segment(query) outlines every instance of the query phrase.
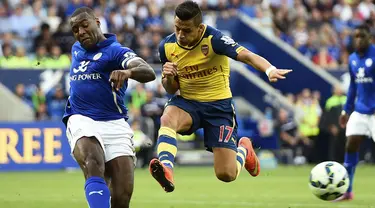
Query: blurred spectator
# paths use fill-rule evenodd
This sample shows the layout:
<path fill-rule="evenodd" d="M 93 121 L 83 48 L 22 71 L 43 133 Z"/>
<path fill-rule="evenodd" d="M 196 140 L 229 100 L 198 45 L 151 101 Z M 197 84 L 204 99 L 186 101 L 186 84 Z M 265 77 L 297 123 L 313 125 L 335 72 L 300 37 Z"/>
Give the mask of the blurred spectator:
<path fill-rule="evenodd" d="M 94 9 L 96 17 L 99 19 L 100 23 L 100 27 L 103 33 L 107 33 L 109 32 L 108 30 L 108 26 L 107 21 L 103 15 L 103 13 L 101 9 L 102 8 L 97 7 L 99 8 L 95 8 L 95 11 Z"/>
<path fill-rule="evenodd" d="M 307 25 L 305 21 L 302 19 L 298 19 L 296 23 L 296 27 L 292 33 L 293 34 L 293 38 L 295 41 L 295 47 L 297 48 L 301 46 L 306 44 L 308 39 Z"/>
<path fill-rule="evenodd" d="M 142 131 L 140 127 L 140 124 L 138 120 L 134 120 L 131 124 L 131 129 L 133 130 L 134 134 L 133 138 L 134 144 L 135 149 L 137 153 L 136 152 L 137 159 L 137 163 L 139 163 L 141 168 L 149 167 L 148 166 L 150 159 L 151 161 L 152 155 L 152 149 L 149 147 L 153 146 L 154 142 L 144 133 Z"/>
<path fill-rule="evenodd" d="M 47 63 L 48 57 L 47 48 L 43 45 L 39 45 L 36 50 L 36 54 L 32 62 L 32 67 L 36 68 L 45 69 L 47 67 Z"/>
<path fill-rule="evenodd" d="M 3 55 L 0 58 L 0 67 L 3 68 L 11 68 L 12 61 L 13 57 L 12 49 L 11 45 L 7 44 L 3 44 L 5 45 L 2 45 L 2 51 Z"/>
<path fill-rule="evenodd" d="M 163 112 L 165 103 L 161 103 L 157 101 L 157 100 L 154 96 L 154 92 L 150 91 L 146 91 L 146 99 L 145 103 L 141 106 L 141 113 L 142 117 L 151 119 L 153 123 L 153 132 L 146 132 L 150 130 L 145 130 L 145 132 L 155 141 L 156 141 L 158 134 L 158 130 L 160 126 L 160 118 Z"/>
<path fill-rule="evenodd" d="M 61 49 L 62 53 L 66 54 L 70 54 L 72 45 L 75 43 L 75 39 L 71 31 L 70 25 L 69 24 L 67 20 L 61 22 L 56 32 L 56 33 L 53 34 L 53 40 L 55 40 L 57 45 L 59 45 Z"/>
<path fill-rule="evenodd" d="M 346 96 L 341 88 L 341 86 L 337 86 L 333 88 L 333 93 L 331 97 L 327 99 L 325 106 L 325 110 L 328 111 L 335 107 L 341 107 L 345 104 L 346 100 Z"/>
<path fill-rule="evenodd" d="M 65 11 L 65 16 L 67 16 L 68 17 L 72 15 L 74 11 L 80 7 L 84 6 L 83 2 L 81 1 L 83 0 L 71 0 L 67 5 Z"/>
<path fill-rule="evenodd" d="M 0 26 L 1 24 L 0 30 L 0 34 L 7 33 L 12 31 L 12 26 L 10 22 L 10 20 L 7 15 L 8 15 L 7 12 L 6 8 L 2 5 L 0 5 Z"/>
<path fill-rule="evenodd" d="M 25 48 L 21 47 L 18 47 L 16 50 L 16 55 L 9 58 L 7 63 L 8 65 L 7 67 L 11 69 L 28 69 L 31 67 L 31 63 L 30 59 L 26 56 L 26 53 Z"/>
<path fill-rule="evenodd" d="M 70 60 L 69 56 L 65 54 L 61 54 L 61 49 L 58 45 L 54 45 L 51 47 L 51 51 L 50 56 L 46 61 L 46 66 L 47 68 L 56 69 L 69 69 L 70 65 Z"/>
<path fill-rule="evenodd" d="M 53 95 L 49 97 L 47 101 L 48 113 L 51 119 L 60 121 L 64 113 L 65 109 L 66 101 L 67 97 L 66 97 L 64 92 L 60 85 L 58 88 L 57 86 L 53 92 L 52 90 Z"/>
<path fill-rule="evenodd" d="M 36 85 L 35 90 L 32 95 L 32 99 L 33 105 L 35 110 L 39 112 L 40 110 L 41 112 L 39 113 L 47 112 L 46 107 L 47 106 L 42 106 L 40 109 L 40 105 L 45 104 L 46 102 L 46 97 L 45 95 L 39 86 L 37 86 Z"/>
<path fill-rule="evenodd" d="M 322 160 L 332 160 L 340 162 L 343 162 L 344 157 L 345 143 L 345 129 L 343 129 L 339 126 L 338 119 L 341 114 L 342 108 L 346 101 L 346 97 L 340 85 L 333 88 L 333 95 L 326 101 L 324 113 L 323 113 L 320 125 L 321 132 L 320 136 L 323 143 L 320 148 L 322 153 L 326 153 L 325 158 L 322 158 Z"/>
<path fill-rule="evenodd" d="M 10 16 L 9 22 L 12 27 L 12 31 L 14 32 L 20 37 L 25 39 L 29 37 L 32 33 L 38 29 L 39 23 L 38 19 L 33 15 L 28 16 L 23 13 L 23 9 L 22 5 L 17 5 L 14 14 Z"/>
<path fill-rule="evenodd" d="M 146 29 L 151 32 L 162 33 L 163 31 L 163 21 L 160 15 L 160 13 L 159 8 L 155 5 L 149 5 L 150 16 L 146 19 L 144 24 L 145 24 Z"/>
<path fill-rule="evenodd" d="M 288 111 L 284 109 L 280 109 L 277 118 L 275 126 L 276 132 L 279 137 L 281 162 L 288 164 L 293 164 L 296 159 L 300 161 L 305 161 L 308 156 L 310 152 L 309 147 L 310 142 L 308 140 L 300 138 L 300 135 L 298 131 L 298 126 L 295 122 L 293 117 L 289 115 Z M 302 155 L 302 153 L 305 154 L 306 155 Z M 299 163 L 305 163 L 301 162 Z"/>
<path fill-rule="evenodd" d="M 23 101 L 28 105 L 31 107 L 33 107 L 33 103 L 31 101 L 26 95 L 25 91 L 25 87 L 24 84 L 17 84 L 15 90 L 15 95 Z"/>
<path fill-rule="evenodd" d="M 328 69 L 336 69 L 338 65 L 336 60 L 329 54 L 327 48 L 325 47 L 321 47 L 316 55 L 312 57 L 313 62 L 321 67 Z"/>
<path fill-rule="evenodd" d="M 318 101 L 312 97 L 311 91 L 308 89 L 303 89 L 301 95 L 298 99 L 296 103 L 297 108 L 301 109 L 303 112 L 303 116 L 300 122 L 299 123 L 299 132 L 301 133 L 301 137 L 304 139 L 309 138 L 308 142 L 305 140 L 307 144 L 309 142 L 314 143 L 314 141 L 316 141 L 319 134 L 319 124 L 320 118 L 322 114 L 322 111 Z M 311 162 L 315 160 L 312 158 L 308 158 L 310 163 Z"/>
<path fill-rule="evenodd" d="M 62 20 L 60 19 L 62 18 L 57 15 L 58 9 L 58 7 L 56 6 L 50 6 L 48 9 L 48 15 L 44 20 L 45 23 L 50 26 L 50 31 L 51 33 L 55 33 Z"/>
<path fill-rule="evenodd" d="M 358 6 L 358 10 L 361 15 L 364 19 L 369 19 L 371 14 L 371 13 L 375 13 L 375 6 L 372 0 L 362 0 L 360 4 Z"/>
<path fill-rule="evenodd" d="M 131 95 L 129 102 L 130 102 L 129 105 L 131 109 L 131 111 L 135 111 L 133 113 L 141 114 L 140 113 L 141 107 L 146 101 L 147 95 L 143 85 L 144 84 L 138 83 L 135 88 L 136 89 L 132 91 L 130 97 Z"/>
<path fill-rule="evenodd" d="M 41 103 L 38 107 L 36 113 L 36 120 L 41 121 L 48 120 L 50 119 L 48 114 L 47 111 L 47 107 L 45 103 Z"/>
<path fill-rule="evenodd" d="M 40 33 L 34 40 L 33 51 L 34 51 L 39 47 L 37 46 L 43 45 L 48 48 L 46 49 L 49 50 L 50 50 L 52 46 L 55 42 L 52 36 L 53 35 L 50 30 L 50 27 L 47 23 L 43 23 L 40 28 Z"/>

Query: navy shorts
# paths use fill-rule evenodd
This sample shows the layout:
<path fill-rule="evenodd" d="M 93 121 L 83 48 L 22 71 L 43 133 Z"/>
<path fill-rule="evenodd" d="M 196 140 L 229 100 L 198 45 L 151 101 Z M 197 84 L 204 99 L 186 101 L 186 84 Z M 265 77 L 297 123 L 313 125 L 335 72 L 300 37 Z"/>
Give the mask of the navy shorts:
<path fill-rule="evenodd" d="M 166 106 L 176 106 L 190 114 L 192 118 L 193 122 L 191 127 L 188 131 L 184 132 L 178 132 L 179 134 L 184 135 L 189 135 L 193 133 L 198 129 L 203 128 L 204 132 L 204 143 L 208 151 L 212 151 L 212 147 L 222 147 L 232 149 L 237 152 L 237 124 L 235 112 L 233 104 L 231 98 L 220 100 L 212 102 L 201 102 L 185 99 L 180 96 L 173 96 L 168 102 Z"/>

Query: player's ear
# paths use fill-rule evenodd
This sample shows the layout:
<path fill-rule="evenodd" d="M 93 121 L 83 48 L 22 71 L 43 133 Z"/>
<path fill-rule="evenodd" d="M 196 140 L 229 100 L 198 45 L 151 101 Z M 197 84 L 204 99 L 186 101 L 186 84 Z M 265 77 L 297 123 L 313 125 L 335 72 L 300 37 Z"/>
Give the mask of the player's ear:
<path fill-rule="evenodd" d="M 205 28 L 204 24 L 202 23 L 198 26 L 200 31 L 203 32 Z"/>
<path fill-rule="evenodd" d="M 101 24 L 99 18 L 95 18 L 95 22 L 96 21 L 98 27 L 100 27 Z"/>

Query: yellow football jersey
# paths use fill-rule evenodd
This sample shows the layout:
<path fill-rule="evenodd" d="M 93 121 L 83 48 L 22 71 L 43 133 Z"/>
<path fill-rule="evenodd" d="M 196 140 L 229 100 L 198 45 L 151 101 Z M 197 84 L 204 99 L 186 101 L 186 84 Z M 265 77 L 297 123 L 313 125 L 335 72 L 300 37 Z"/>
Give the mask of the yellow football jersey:
<path fill-rule="evenodd" d="M 232 95 L 229 84 L 230 69 L 229 64 L 229 58 L 236 59 L 239 52 L 245 49 L 229 37 L 224 35 L 218 30 L 205 24 L 205 29 L 200 40 L 195 46 L 189 47 L 184 47 L 178 44 L 176 37 L 174 33 L 162 40 L 159 46 L 159 52 L 161 63 L 171 62 L 177 64 L 178 72 L 178 79 L 180 87 L 180 93 L 183 98 L 203 102 L 209 102 L 228 98 L 232 97 Z"/>

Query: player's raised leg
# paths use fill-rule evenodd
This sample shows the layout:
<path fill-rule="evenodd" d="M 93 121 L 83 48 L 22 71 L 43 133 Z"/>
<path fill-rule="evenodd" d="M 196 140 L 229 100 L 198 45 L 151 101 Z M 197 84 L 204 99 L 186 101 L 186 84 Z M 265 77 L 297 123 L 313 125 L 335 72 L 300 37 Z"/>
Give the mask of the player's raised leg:
<path fill-rule="evenodd" d="M 174 190 L 173 171 L 174 163 L 174 159 L 177 153 L 177 149 L 176 132 L 185 131 L 189 130 L 192 125 L 192 120 L 191 116 L 187 112 L 176 106 L 170 105 L 166 107 L 166 108 L 161 118 L 161 126 L 159 130 L 159 135 L 157 143 L 157 149 L 158 159 L 151 160 L 150 165 L 150 171 L 153 177 L 156 179 L 166 192 L 171 192 Z"/>
<path fill-rule="evenodd" d="M 240 170 L 241 170 L 239 165 L 242 165 L 241 168 L 245 165 L 245 168 L 250 174 L 251 175 L 255 177 L 259 175 L 260 173 L 260 162 L 253 148 L 253 146 L 250 138 L 244 137 L 242 137 L 239 141 L 238 145 L 237 154 L 237 165 L 238 175 Z M 243 159 L 242 157 L 246 158 L 244 164 L 240 162 Z M 246 153 L 245 155 L 245 151 L 246 149 Z"/>
<path fill-rule="evenodd" d="M 260 171 L 260 163 L 258 158 L 252 146 L 251 140 L 246 137 L 242 137 L 239 142 L 237 148 L 230 148 L 230 146 L 226 147 L 214 147 L 212 148 L 214 156 L 214 165 L 215 173 L 218 179 L 224 182 L 230 182 L 235 180 L 239 175 L 243 167 L 245 166 L 246 170 L 254 177 L 259 175 Z M 234 144 L 234 139 L 230 139 L 233 141 L 226 141 L 229 142 L 233 142 Z"/>
<path fill-rule="evenodd" d="M 75 146 L 73 152 L 74 157 L 82 169 L 84 173 L 86 179 L 85 186 L 85 192 L 86 198 L 90 208 L 110 208 L 110 192 L 104 178 L 105 163 L 104 154 L 102 147 L 98 141 L 95 137 L 82 137 L 77 141 Z"/>
<path fill-rule="evenodd" d="M 213 147 L 212 149 L 214 156 L 214 168 L 216 177 L 220 180 L 224 182 L 229 182 L 234 181 L 237 177 L 237 164 L 236 160 L 237 156 L 237 152 L 235 150 L 227 148 L 217 147 Z"/>
<path fill-rule="evenodd" d="M 131 197 L 133 192 L 134 182 L 134 169 L 135 167 L 134 162 L 134 158 L 131 156 L 121 156 L 113 159 L 109 161 L 105 164 L 105 169 L 106 175 L 108 175 L 111 182 L 110 189 L 111 187 L 111 208 L 128 208 L 129 206 Z"/>

